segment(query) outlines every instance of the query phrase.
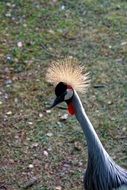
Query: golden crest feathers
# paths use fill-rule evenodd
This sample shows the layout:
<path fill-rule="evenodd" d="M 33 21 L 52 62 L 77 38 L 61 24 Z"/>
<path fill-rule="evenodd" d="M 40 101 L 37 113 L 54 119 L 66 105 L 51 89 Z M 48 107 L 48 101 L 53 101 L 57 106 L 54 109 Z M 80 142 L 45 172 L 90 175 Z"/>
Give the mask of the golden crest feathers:
<path fill-rule="evenodd" d="M 50 66 L 49 67 L 47 71 L 46 78 L 47 81 L 55 85 L 56 85 L 60 82 L 63 82 L 70 86 L 75 90 L 82 93 L 85 92 L 87 87 L 88 87 L 89 83 L 88 73 L 84 73 L 84 66 L 79 64 L 77 59 L 71 57 L 56 61 L 52 61 Z"/>

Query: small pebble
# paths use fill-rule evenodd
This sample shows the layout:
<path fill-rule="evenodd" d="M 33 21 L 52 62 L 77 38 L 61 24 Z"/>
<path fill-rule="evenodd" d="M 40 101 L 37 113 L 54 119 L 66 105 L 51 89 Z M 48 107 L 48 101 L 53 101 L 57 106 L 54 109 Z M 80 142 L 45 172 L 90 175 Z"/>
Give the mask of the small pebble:
<path fill-rule="evenodd" d="M 4 97 L 6 99 L 10 98 L 9 97 L 8 94 L 5 94 Z"/>
<path fill-rule="evenodd" d="M 17 135 L 15 135 L 15 139 L 19 139 L 19 136 Z"/>
<path fill-rule="evenodd" d="M 62 121 L 63 121 L 67 120 L 68 116 L 68 114 L 65 114 L 61 116 L 60 119 Z"/>
<path fill-rule="evenodd" d="M 41 113 L 39 113 L 39 117 L 42 118 L 43 116 L 43 114 Z"/>
<path fill-rule="evenodd" d="M 31 169 L 35 167 L 34 166 L 33 164 L 29 164 L 29 166 L 27 166 Z"/>
<path fill-rule="evenodd" d="M 34 123 L 32 122 L 28 122 L 29 125 L 32 125 Z"/>
<path fill-rule="evenodd" d="M 52 0 L 53 3 L 57 3 L 57 0 Z"/>
<path fill-rule="evenodd" d="M 127 128 L 125 127 L 123 127 L 122 130 L 124 132 L 126 132 Z"/>
<path fill-rule="evenodd" d="M 17 5 L 13 4 L 12 3 L 12 7 L 15 7 Z"/>
<path fill-rule="evenodd" d="M 122 42 L 121 45 L 123 46 L 127 44 L 127 42 Z"/>
<path fill-rule="evenodd" d="M 16 103 L 18 103 L 18 98 L 15 98 L 14 101 Z"/>
<path fill-rule="evenodd" d="M 51 113 L 51 110 L 46 110 L 46 113 Z"/>
<path fill-rule="evenodd" d="M 9 162 L 12 164 L 14 164 L 14 160 L 13 159 L 9 159 Z"/>
<path fill-rule="evenodd" d="M 82 147 L 80 143 L 79 142 L 75 142 L 74 144 L 74 148 L 79 151 L 83 150 L 82 149 Z"/>
<path fill-rule="evenodd" d="M 5 114 L 10 115 L 13 113 L 10 111 L 9 111 Z"/>
<path fill-rule="evenodd" d="M 6 5 L 9 7 L 11 7 L 11 3 L 7 2 Z"/>
<path fill-rule="evenodd" d="M 11 64 L 12 62 L 13 64 L 13 57 L 9 55 L 6 57 L 7 62 Z"/>
<path fill-rule="evenodd" d="M 12 84 L 12 80 L 10 79 L 6 80 L 5 83 L 6 85 L 11 84 Z"/>
<path fill-rule="evenodd" d="M 112 101 L 108 101 L 108 105 L 111 105 L 112 103 Z"/>
<path fill-rule="evenodd" d="M 10 72 L 8 67 L 7 66 L 4 70 L 5 73 L 9 73 Z"/>
<path fill-rule="evenodd" d="M 11 17 L 11 13 L 6 13 L 5 16 L 7 17 Z"/>
<path fill-rule="evenodd" d="M 43 151 L 43 154 L 47 157 L 48 157 L 48 153 L 45 149 L 45 151 Z"/>
<path fill-rule="evenodd" d="M 47 31 L 50 32 L 48 33 L 55 34 L 54 30 L 51 29 Z"/>
<path fill-rule="evenodd" d="M 83 166 L 83 164 L 80 160 L 79 165 L 79 166 Z"/>
<path fill-rule="evenodd" d="M 24 23 L 23 26 L 26 27 L 27 27 L 27 24 Z"/>
<path fill-rule="evenodd" d="M 56 189 L 57 190 L 62 190 L 62 187 L 61 186 L 57 186 Z"/>
<path fill-rule="evenodd" d="M 46 134 L 48 137 L 54 136 L 52 135 L 54 134 L 50 132 Z"/>
<path fill-rule="evenodd" d="M 50 147 L 46 150 L 51 151 L 53 149 Z"/>
<path fill-rule="evenodd" d="M 17 45 L 20 49 L 23 45 L 21 41 L 17 43 Z"/>
<path fill-rule="evenodd" d="M 65 8 L 65 6 L 63 4 L 61 7 L 61 10 L 64 10 Z"/>
<path fill-rule="evenodd" d="M 39 144 L 37 143 L 33 143 L 32 146 L 32 148 L 36 148 Z"/>

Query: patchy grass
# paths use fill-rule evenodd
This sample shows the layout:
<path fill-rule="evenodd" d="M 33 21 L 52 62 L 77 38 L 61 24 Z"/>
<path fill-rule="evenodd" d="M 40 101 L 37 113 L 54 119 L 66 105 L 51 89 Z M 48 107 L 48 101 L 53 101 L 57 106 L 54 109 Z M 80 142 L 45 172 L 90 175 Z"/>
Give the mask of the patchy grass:
<path fill-rule="evenodd" d="M 45 80 L 45 72 L 48 65 L 52 59 L 59 58 L 70 55 L 78 58 L 80 62 L 86 65 L 91 74 L 91 87 L 86 95 L 81 97 L 88 115 L 93 123 L 100 138 L 106 148 L 112 157 L 121 165 L 127 168 L 126 158 L 127 154 L 127 131 L 126 127 L 127 117 L 126 103 L 127 91 L 127 34 L 126 25 L 127 21 L 126 12 L 127 5 L 126 1 L 116 0 L 93 0 L 65 1 L 40 0 L 36 1 L 30 0 L 27 1 L 23 0 L 17 1 L 12 0 L 0 2 L 0 83 L 0 145 L 1 149 L 0 156 L 0 188 L 5 188 L 11 190 L 23 189 L 33 177 L 37 178 L 36 183 L 30 188 L 33 190 L 55 190 L 61 187 L 65 190 L 78 190 L 82 189 L 83 172 L 87 162 L 87 149 L 86 142 L 80 127 L 75 118 L 69 117 L 64 123 L 59 118 L 66 112 L 55 109 L 50 113 L 46 113 L 46 108 L 50 104 L 54 90 Z M 103 87 L 99 88 L 94 88 L 98 85 Z"/>

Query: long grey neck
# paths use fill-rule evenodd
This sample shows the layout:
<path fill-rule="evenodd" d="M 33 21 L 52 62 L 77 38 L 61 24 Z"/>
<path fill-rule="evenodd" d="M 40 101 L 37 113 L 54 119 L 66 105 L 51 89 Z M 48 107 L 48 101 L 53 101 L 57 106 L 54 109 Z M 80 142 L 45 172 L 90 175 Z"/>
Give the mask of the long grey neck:
<path fill-rule="evenodd" d="M 103 151 L 103 153 L 108 155 L 99 139 L 89 119 L 86 114 L 82 104 L 78 95 L 74 90 L 74 95 L 72 101 L 76 114 L 75 112 L 76 117 L 79 122 L 86 137 L 88 148 L 88 153 L 93 154 L 91 153 L 96 154 L 94 153 L 99 154 L 100 152 L 101 156 Z"/>

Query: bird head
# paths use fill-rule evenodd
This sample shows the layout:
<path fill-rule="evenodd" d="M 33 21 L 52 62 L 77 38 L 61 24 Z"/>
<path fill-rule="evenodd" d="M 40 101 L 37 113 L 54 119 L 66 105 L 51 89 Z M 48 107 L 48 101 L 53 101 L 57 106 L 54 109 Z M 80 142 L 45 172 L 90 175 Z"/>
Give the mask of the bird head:
<path fill-rule="evenodd" d="M 74 108 L 72 104 L 72 100 L 74 92 L 73 88 L 69 85 L 65 84 L 67 83 L 61 82 L 60 83 L 59 82 L 55 88 L 55 93 L 56 97 L 53 103 L 50 108 L 52 108 L 61 103 L 65 101 L 67 103 L 68 107 L 68 111 L 72 116 L 75 112 Z"/>
<path fill-rule="evenodd" d="M 79 65 L 77 59 L 71 58 L 67 58 L 65 59 L 56 61 L 51 63 L 49 68 L 48 69 L 46 76 L 47 81 L 54 84 L 55 86 L 55 93 L 56 97 L 51 107 L 52 108 L 59 104 L 63 102 L 66 102 L 68 107 L 68 111 L 71 115 L 75 114 L 75 110 L 73 104 L 72 105 L 72 101 L 74 94 L 74 90 L 78 91 L 79 92 L 85 92 L 88 85 L 88 73 L 83 74 L 84 68 L 84 66 Z"/>

